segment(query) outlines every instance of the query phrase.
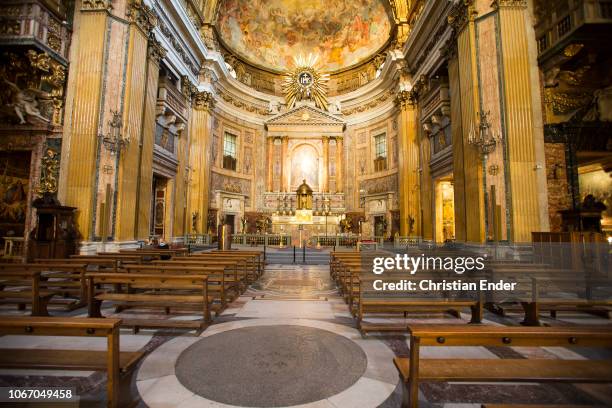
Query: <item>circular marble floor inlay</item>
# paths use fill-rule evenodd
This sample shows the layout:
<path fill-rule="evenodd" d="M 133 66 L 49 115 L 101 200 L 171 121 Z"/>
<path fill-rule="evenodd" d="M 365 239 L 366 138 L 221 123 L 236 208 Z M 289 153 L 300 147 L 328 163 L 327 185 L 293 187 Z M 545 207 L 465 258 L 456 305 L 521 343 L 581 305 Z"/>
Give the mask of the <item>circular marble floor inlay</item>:
<path fill-rule="evenodd" d="M 347 338 L 328 331 L 304 326 L 282 325 L 273 326 L 247 327 L 228 331 L 203 338 L 185 350 L 177 360 L 176 373 L 179 381 L 191 391 L 205 398 L 228 404 L 253 407 L 272 407 L 304 404 L 333 396 L 354 384 L 366 371 L 367 361 L 365 354 L 357 344 Z"/>

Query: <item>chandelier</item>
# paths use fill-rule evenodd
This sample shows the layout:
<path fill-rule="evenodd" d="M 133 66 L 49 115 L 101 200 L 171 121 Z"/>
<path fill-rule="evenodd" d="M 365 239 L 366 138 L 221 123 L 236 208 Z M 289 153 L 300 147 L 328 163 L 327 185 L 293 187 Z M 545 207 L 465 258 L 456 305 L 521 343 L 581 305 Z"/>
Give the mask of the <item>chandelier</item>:
<path fill-rule="evenodd" d="M 106 136 L 101 134 L 100 135 L 101 140 L 102 138 L 102 142 L 108 151 L 110 151 L 113 155 L 122 150 L 128 146 L 130 141 L 129 138 L 125 137 L 121 134 L 122 123 L 121 114 L 117 111 L 112 111 L 111 109 L 112 119 L 108 121 L 109 126 L 109 130 Z"/>
<path fill-rule="evenodd" d="M 478 126 L 478 132 L 474 128 L 474 124 L 473 122 L 468 137 L 468 143 L 478 148 L 481 154 L 485 157 L 494 151 L 497 143 L 500 139 L 500 135 L 494 133 L 491 129 L 491 125 L 488 118 L 490 112 L 481 112 L 477 115 L 481 116 Z"/>

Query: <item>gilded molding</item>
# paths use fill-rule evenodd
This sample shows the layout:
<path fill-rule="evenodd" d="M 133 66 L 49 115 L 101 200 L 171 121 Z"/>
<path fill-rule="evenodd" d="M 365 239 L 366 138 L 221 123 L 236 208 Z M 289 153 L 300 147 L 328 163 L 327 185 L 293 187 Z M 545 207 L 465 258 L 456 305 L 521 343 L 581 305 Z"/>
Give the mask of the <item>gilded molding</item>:
<path fill-rule="evenodd" d="M 194 109 L 199 110 L 209 110 L 213 108 L 214 104 L 214 98 L 212 93 L 207 91 L 198 92 L 194 93 L 193 98 L 193 105 Z"/>
<path fill-rule="evenodd" d="M 82 3 L 81 11 L 109 11 L 113 9 L 112 0 L 83 0 Z"/>
<path fill-rule="evenodd" d="M 180 84 L 181 88 L 181 92 L 188 102 L 189 101 L 190 101 L 193 96 L 197 93 L 197 88 L 189 79 L 187 75 L 182 75 L 181 78 Z"/>
<path fill-rule="evenodd" d="M 159 64 L 162 59 L 166 57 L 168 51 L 162 46 L 160 42 L 156 40 L 154 36 L 152 35 L 149 40 L 148 47 L 148 57 L 153 61 L 158 64 Z"/>
<path fill-rule="evenodd" d="M 60 166 L 59 159 L 59 155 L 57 151 L 48 147 L 46 150 L 45 154 L 41 160 L 41 177 L 36 192 L 41 196 L 50 193 L 52 194 L 57 193 Z"/>
<path fill-rule="evenodd" d="M 477 14 L 476 10 L 474 8 L 473 4 L 473 0 L 463 0 L 458 2 L 453 6 L 448 15 L 447 20 L 448 24 L 452 27 L 455 32 L 460 32 L 467 26 L 468 22 L 473 21 Z"/>
<path fill-rule="evenodd" d="M 135 1 L 131 1 L 128 6 L 126 14 L 131 23 L 135 23 L 148 37 L 151 32 L 157 25 L 157 18 L 150 7 L 146 5 L 139 3 Z"/>
<path fill-rule="evenodd" d="M 505 8 L 518 8 L 522 9 L 527 8 L 527 1 L 525 0 L 495 0 L 491 3 L 491 7 L 494 9 Z"/>

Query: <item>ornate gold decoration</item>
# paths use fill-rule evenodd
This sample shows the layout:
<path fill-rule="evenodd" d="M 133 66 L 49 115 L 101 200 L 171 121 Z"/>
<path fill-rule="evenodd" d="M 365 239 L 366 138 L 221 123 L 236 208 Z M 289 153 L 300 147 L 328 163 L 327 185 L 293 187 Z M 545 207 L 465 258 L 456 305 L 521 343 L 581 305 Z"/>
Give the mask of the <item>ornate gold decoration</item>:
<path fill-rule="evenodd" d="M 569 57 L 573 57 L 578 54 L 579 51 L 583 49 L 584 45 L 584 44 L 579 43 L 575 43 L 569 45 L 565 47 L 563 52 L 564 56 Z"/>
<path fill-rule="evenodd" d="M 545 88 L 545 103 L 550 104 L 555 114 L 566 114 L 583 107 L 590 103 L 592 99 L 592 95 L 588 92 L 577 91 L 573 92 L 557 92 L 551 88 Z"/>
<path fill-rule="evenodd" d="M 417 96 L 416 92 L 412 90 L 408 91 L 409 90 L 403 90 L 399 91 L 396 97 L 396 101 L 397 105 L 401 107 L 402 109 L 416 105 Z"/>
<path fill-rule="evenodd" d="M 213 94 L 211 92 L 203 91 L 201 92 L 195 92 L 193 98 L 193 105 L 196 110 L 212 109 L 214 102 Z"/>
<path fill-rule="evenodd" d="M 500 7 L 525 8 L 527 7 L 527 1 L 525 0 L 495 0 L 491 5 L 491 7 L 495 9 Z"/>
<path fill-rule="evenodd" d="M 41 176 L 38 188 L 37 189 L 37 193 L 42 196 L 46 193 L 56 193 L 58 185 L 57 183 L 59 175 L 59 160 L 57 151 L 56 151 L 48 147 L 45 154 L 41 161 L 42 166 L 41 169 Z"/>
<path fill-rule="evenodd" d="M 295 59 L 295 68 L 285 74 L 282 86 L 288 109 L 292 109 L 297 101 L 306 100 L 313 100 L 318 108 L 323 110 L 327 110 L 327 81 L 329 81 L 329 74 L 321 74 L 316 66 L 318 57 L 311 54 L 306 58 L 300 56 Z"/>
<path fill-rule="evenodd" d="M 83 0 L 82 3 L 82 10 L 89 10 L 93 11 L 104 10 L 110 11 L 113 8 L 111 0 Z"/>
<path fill-rule="evenodd" d="M 146 34 L 148 36 L 151 32 L 157 25 L 157 18 L 149 6 L 135 1 L 131 1 L 128 6 L 126 14 L 130 21 L 135 24 L 143 30 Z"/>
<path fill-rule="evenodd" d="M 158 64 L 167 55 L 167 51 L 155 37 L 151 36 L 149 40 L 148 47 L 148 54 L 151 59 Z"/>

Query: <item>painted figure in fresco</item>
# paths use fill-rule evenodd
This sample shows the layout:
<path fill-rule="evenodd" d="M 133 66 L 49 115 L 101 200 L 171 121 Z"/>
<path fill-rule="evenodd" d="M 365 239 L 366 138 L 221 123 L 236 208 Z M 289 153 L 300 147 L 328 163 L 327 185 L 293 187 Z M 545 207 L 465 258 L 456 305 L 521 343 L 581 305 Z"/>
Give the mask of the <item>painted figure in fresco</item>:
<path fill-rule="evenodd" d="M 11 91 L 11 100 L 8 106 L 12 107 L 19 120 L 21 125 L 27 123 L 26 118 L 28 116 L 35 117 L 45 122 L 49 123 L 51 121 L 42 115 L 38 107 L 38 102 L 37 98 L 47 98 L 47 93 L 33 89 L 22 90 L 14 83 L 3 77 L 3 82 L 8 85 Z"/>
<path fill-rule="evenodd" d="M 367 58 L 383 46 L 392 27 L 382 2 L 367 0 L 338 0 L 331 2 L 323 0 L 292 1 L 286 0 L 228 0 L 221 3 L 219 14 L 218 27 L 220 35 L 233 50 L 252 61 L 282 71 L 292 67 L 294 55 L 312 53 L 320 56 L 319 61 L 332 71 L 356 64 Z M 264 2 L 267 7 L 260 7 Z"/>

